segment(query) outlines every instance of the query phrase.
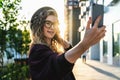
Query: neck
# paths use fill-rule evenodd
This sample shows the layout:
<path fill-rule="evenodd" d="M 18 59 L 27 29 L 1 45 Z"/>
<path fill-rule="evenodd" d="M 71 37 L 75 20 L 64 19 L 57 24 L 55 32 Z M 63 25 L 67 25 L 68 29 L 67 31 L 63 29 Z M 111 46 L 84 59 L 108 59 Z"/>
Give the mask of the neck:
<path fill-rule="evenodd" d="M 45 39 L 48 45 L 50 46 L 51 44 L 51 39 L 47 38 Z"/>

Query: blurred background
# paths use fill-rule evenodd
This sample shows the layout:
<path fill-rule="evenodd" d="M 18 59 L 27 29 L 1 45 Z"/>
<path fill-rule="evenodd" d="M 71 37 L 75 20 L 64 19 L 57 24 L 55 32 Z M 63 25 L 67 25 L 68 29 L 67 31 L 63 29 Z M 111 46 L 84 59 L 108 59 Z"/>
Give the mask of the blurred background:
<path fill-rule="evenodd" d="M 103 5 L 104 9 L 104 25 L 106 25 L 106 31 L 107 29 L 106 37 L 103 39 L 98 43 L 87 50 L 87 53 L 86 58 L 90 60 L 95 60 L 109 65 L 120 66 L 120 14 L 120 10 L 119 12 L 120 6 L 120 0 L 0 0 L 0 80 L 28 80 L 30 76 L 29 75 L 29 70 L 27 61 L 28 57 L 27 53 L 29 48 L 30 39 L 29 32 L 29 24 L 31 17 L 36 10 L 43 6 L 50 6 L 54 8 L 57 12 L 60 23 L 59 28 L 60 26 L 61 35 L 64 39 L 68 40 L 73 46 L 77 44 L 78 42 L 82 40 L 84 34 L 86 23 L 88 19 L 91 15 L 91 4 L 94 3 L 98 4 Z"/>

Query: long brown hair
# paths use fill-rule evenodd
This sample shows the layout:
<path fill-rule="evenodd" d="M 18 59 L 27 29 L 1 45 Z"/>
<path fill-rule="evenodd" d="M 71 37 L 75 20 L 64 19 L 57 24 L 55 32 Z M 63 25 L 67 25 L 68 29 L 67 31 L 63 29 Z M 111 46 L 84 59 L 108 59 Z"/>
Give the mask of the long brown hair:
<path fill-rule="evenodd" d="M 44 23 L 47 17 L 47 16 L 52 15 L 56 16 L 58 18 L 57 12 L 52 8 L 50 7 L 43 7 L 39 9 L 38 9 L 34 14 L 31 19 L 30 26 L 31 32 L 30 36 L 31 34 L 31 46 L 34 44 L 44 44 L 50 47 L 53 51 L 57 53 L 61 53 L 64 52 L 63 45 L 63 40 L 60 36 L 60 32 L 58 27 L 57 27 L 56 31 L 57 29 L 55 36 L 53 38 L 51 44 L 52 42 L 52 45 L 48 45 L 46 41 L 45 42 L 45 37 L 43 33 L 43 29 Z"/>

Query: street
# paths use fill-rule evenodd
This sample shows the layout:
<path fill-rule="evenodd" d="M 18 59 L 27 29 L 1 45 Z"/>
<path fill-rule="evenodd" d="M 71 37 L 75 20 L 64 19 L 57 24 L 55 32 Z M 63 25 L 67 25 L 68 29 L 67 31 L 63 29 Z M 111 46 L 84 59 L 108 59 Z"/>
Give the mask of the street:
<path fill-rule="evenodd" d="M 86 63 L 83 63 L 81 59 L 78 59 L 76 63 L 75 64 L 74 69 L 73 67 L 73 72 L 75 76 L 76 80 L 120 80 L 120 67 L 117 67 L 103 63 L 99 62 L 100 61 L 91 60 L 87 60 Z"/>

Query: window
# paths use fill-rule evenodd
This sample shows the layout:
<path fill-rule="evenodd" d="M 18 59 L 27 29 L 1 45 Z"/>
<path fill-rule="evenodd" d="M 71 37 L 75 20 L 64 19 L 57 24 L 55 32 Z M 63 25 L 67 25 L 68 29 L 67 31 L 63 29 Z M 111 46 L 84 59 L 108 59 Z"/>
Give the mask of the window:
<path fill-rule="evenodd" d="M 119 20 L 114 23 L 113 24 L 113 56 L 115 56 L 119 55 L 120 57 L 120 20 Z"/>

